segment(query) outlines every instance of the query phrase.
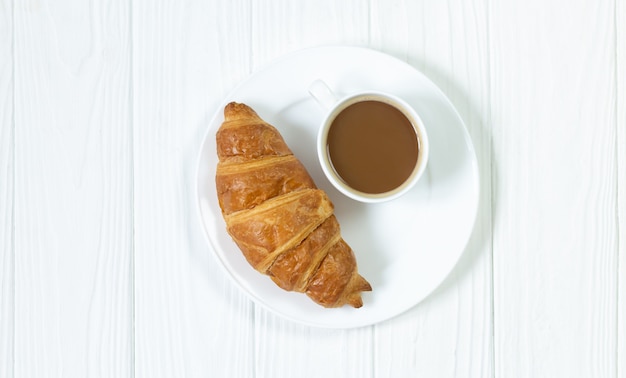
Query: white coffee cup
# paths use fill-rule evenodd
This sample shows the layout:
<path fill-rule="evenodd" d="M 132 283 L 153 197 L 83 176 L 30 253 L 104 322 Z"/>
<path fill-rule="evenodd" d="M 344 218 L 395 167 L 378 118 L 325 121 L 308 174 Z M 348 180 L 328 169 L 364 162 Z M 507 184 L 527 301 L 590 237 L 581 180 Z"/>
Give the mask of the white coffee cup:
<path fill-rule="evenodd" d="M 425 171 L 429 154 L 429 143 L 424 123 L 415 110 L 403 100 L 391 94 L 375 91 L 358 92 L 338 99 L 323 81 L 317 80 L 309 87 L 309 92 L 326 111 L 317 136 L 317 153 L 323 172 L 334 187 L 347 196 L 355 200 L 367 203 L 376 203 L 392 200 L 401 196 L 413 188 Z"/>

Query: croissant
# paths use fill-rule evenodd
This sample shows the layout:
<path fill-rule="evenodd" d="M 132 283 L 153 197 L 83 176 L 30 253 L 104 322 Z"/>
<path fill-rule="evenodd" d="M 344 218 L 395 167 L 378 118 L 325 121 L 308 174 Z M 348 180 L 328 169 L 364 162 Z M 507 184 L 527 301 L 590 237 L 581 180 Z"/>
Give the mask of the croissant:
<path fill-rule="evenodd" d="M 224 108 L 224 121 L 216 135 L 218 161 L 216 173 L 217 196 L 228 233 L 236 243 L 251 266 L 258 271 L 269 276 L 279 287 L 286 290 L 306 293 L 313 301 L 325 307 L 340 307 L 347 304 L 357 308 L 362 306 L 361 291 L 371 291 L 371 285 L 358 273 L 356 261 L 353 251 L 341 237 L 339 224 L 334 214 L 333 205 L 323 190 L 318 189 L 302 163 L 295 157 L 276 128 L 261 119 L 253 109 L 244 104 L 232 102 Z"/>

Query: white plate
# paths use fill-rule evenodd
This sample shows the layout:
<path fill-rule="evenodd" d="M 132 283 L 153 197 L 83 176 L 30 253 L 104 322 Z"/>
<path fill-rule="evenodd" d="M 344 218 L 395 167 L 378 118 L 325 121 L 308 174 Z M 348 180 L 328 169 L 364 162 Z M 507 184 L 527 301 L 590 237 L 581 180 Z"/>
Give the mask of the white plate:
<path fill-rule="evenodd" d="M 411 66 L 391 56 L 368 49 L 352 47 L 320 47 L 293 53 L 267 66 L 247 79 L 226 98 L 209 125 L 199 158 L 197 183 L 199 212 L 210 244 L 219 260 L 232 278 L 255 302 L 276 313 L 297 322 L 320 327 L 347 328 L 369 325 L 394 317 L 419 303 L 437 287 L 451 271 L 462 253 L 471 234 L 478 206 L 479 182 L 477 163 L 471 140 L 462 120 L 448 99 L 428 78 Z M 304 164 L 318 186 L 326 191 L 335 205 L 335 213 L 342 227 L 342 235 L 355 252 L 360 273 L 371 283 L 374 291 L 363 293 L 364 306 L 356 310 L 348 306 L 337 309 L 326 309 L 315 304 L 304 294 L 282 291 L 266 276 L 258 273 L 250 267 L 226 231 L 217 200 L 214 180 L 217 161 L 215 141 L 215 134 L 223 120 L 223 107 L 230 101 L 243 102 L 254 108 L 261 117 L 278 128 L 294 153 Z M 370 89 L 389 92 L 404 99 L 415 107 L 425 123 L 431 144 L 429 166 L 420 182 L 409 193 L 397 200 L 380 204 L 362 204 L 343 196 L 324 177 L 315 153 L 315 136 L 324 113 L 306 91 L 310 83 L 321 78 L 339 95 Z"/>

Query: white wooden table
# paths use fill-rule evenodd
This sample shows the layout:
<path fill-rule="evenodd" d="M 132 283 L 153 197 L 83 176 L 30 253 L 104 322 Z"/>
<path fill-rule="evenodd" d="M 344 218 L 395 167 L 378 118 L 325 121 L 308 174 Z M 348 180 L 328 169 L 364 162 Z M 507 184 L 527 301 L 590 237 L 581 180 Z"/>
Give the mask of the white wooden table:
<path fill-rule="evenodd" d="M 0 0 L 0 377 L 626 377 L 626 1 L 363 0 L 335 1 L 241 0 L 154 1 Z M 473 235 L 458 265 L 436 292 L 403 315 L 373 326 L 347 330 L 309 328 L 283 319 L 252 303 L 225 275 L 204 239 L 194 205 L 195 161 L 207 124 L 228 92 L 263 65 L 293 50 L 329 44 L 365 46 L 393 55 L 421 70 L 445 92 L 464 119 L 476 149 L 481 173 L 480 209 Z"/>

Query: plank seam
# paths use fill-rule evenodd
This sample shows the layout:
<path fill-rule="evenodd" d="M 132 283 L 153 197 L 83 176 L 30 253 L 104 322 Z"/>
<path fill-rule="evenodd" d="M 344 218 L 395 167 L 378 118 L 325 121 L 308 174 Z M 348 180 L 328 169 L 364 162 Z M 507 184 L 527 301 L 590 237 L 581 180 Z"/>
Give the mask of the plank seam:
<path fill-rule="evenodd" d="M 130 349 L 131 353 L 130 360 L 129 373 L 131 378 L 135 378 L 136 374 L 136 294 L 135 254 L 136 250 L 135 225 L 136 223 L 135 214 L 135 141 L 134 134 L 135 134 L 134 121 L 134 35 L 133 31 L 134 27 L 134 0 L 129 0 L 128 5 L 129 53 L 128 61 L 129 65 L 129 77 L 128 90 L 129 112 L 128 116 L 130 129 L 129 134 L 130 144 L 130 151 L 129 155 L 131 160 L 130 167 L 130 199 L 131 203 L 130 210 L 130 221 L 132 229 L 130 231 L 131 242 L 130 247 L 130 265 L 129 269 L 130 293 L 130 316 L 131 320 L 130 329 Z"/>
<path fill-rule="evenodd" d="M 619 156 L 620 133 L 619 130 L 619 96 L 620 92 L 619 83 L 619 70 L 617 69 L 619 61 L 619 44 L 618 11 L 619 9 L 617 0 L 615 0 L 613 11 L 613 29 L 615 37 L 614 42 L 614 54 L 615 64 L 614 68 L 615 82 L 615 100 L 614 104 L 615 118 L 615 152 L 616 198 L 616 204 L 615 215 L 617 228 L 616 239 L 617 248 L 616 265 L 616 300 L 615 315 L 617 331 L 615 334 L 615 376 L 619 374 L 620 366 L 619 358 L 620 356 L 620 344 L 619 340 L 620 330 L 620 289 L 619 285 L 620 281 L 619 275 L 620 269 L 620 202 L 619 194 L 620 192 Z"/>
<path fill-rule="evenodd" d="M 491 255 L 490 262 L 490 275 L 491 283 L 490 288 L 491 336 L 491 351 L 490 368 L 492 377 L 496 377 L 496 322 L 495 299 L 495 275 L 494 252 L 494 226 L 493 221 L 495 218 L 495 185 L 496 181 L 494 177 L 496 171 L 494 167 L 494 161 L 493 157 L 494 153 L 493 135 L 490 132 L 488 145 L 490 150 L 489 153 L 489 182 L 490 226 L 490 251 Z M 492 96 L 493 91 L 492 82 L 492 72 L 491 33 L 492 27 L 491 22 L 490 1 L 487 1 L 485 9 L 486 25 L 486 52 L 487 56 L 486 63 L 487 65 L 486 74 L 488 98 Z M 493 130 L 493 116 L 492 112 L 491 101 L 489 101 L 487 105 L 488 122 L 491 130 Z"/>
<path fill-rule="evenodd" d="M 10 245 L 12 264 L 12 281 L 11 283 L 13 316 L 12 321 L 12 351 L 11 366 L 12 377 L 15 378 L 16 356 L 16 331 L 15 320 L 17 315 L 16 304 L 16 247 L 15 242 L 16 238 L 15 205 L 16 181 L 15 179 L 16 163 L 15 156 L 16 158 L 16 122 L 15 115 L 16 103 L 15 98 L 16 94 L 15 87 L 15 69 L 16 65 L 15 42 L 15 0 L 11 1 L 11 54 L 11 74 L 12 78 L 11 83 L 12 101 L 11 105 L 12 141 L 11 139 L 12 147 L 12 169 L 11 218 L 11 238 Z"/>
<path fill-rule="evenodd" d="M 621 349 L 620 337 L 623 333 L 624 324 L 620 322 L 620 317 L 623 316 L 620 300 L 620 273 L 621 269 L 620 262 L 620 256 L 622 249 L 621 231 L 622 227 L 622 220 L 620 216 L 622 205 L 620 197 L 620 143 L 621 139 L 620 124 L 620 114 L 621 92 L 620 79 L 621 77 L 619 68 L 621 63 L 620 44 L 620 30 L 619 26 L 621 6 L 619 0 L 613 1 L 613 32 L 615 33 L 614 48 L 614 54 L 615 64 L 614 68 L 615 82 L 615 152 L 615 192 L 616 200 L 615 217 L 617 228 L 617 249 L 615 277 L 615 292 L 616 298 L 615 315 L 617 332 L 615 332 L 615 376 L 619 377 L 623 369 L 620 357 L 622 353 Z"/>
<path fill-rule="evenodd" d="M 377 338 L 377 324 L 375 324 L 370 327 L 370 334 L 371 356 L 371 376 L 374 378 L 377 376 L 377 365 L 376 363 L 377 359 L 376 346 L 375 346 Z"/>

